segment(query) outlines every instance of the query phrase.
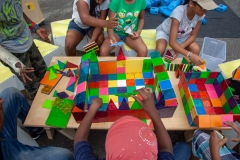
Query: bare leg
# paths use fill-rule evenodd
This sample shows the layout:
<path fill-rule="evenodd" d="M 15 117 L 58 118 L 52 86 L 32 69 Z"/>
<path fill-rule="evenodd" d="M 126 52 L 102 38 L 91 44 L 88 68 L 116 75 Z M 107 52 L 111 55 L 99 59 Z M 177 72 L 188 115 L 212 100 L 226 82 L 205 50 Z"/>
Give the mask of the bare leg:
<path fill-rule="evenodd" d="M 186 49 L 191 51 L 193 53 L 197 55 L 201 54 L 200 53 L 200 49 L 199 45 L 195 42 L 193 42 L 193 43 L 186 47 Z"/>
<path fill-rule="evenodd" d="M 111 45 L 109 37 L 106 37 L 106 38 L 103 43 L 100 49 L 100 56 L 109 56 L 110 52 L 115 48 L 110 46 Z M 116 35 L 114 35 L 117 42 L 118 41 L 120 40 L 118 36 Z"/>
<path fill-rule="evenodd" d="M 138 39 L 133 39 L 129 36 L 125 39 L 125 43 L 131 48 L 135 51 L 137 52 L 137 56 L 140 57 L 146 57 L 148 53 L 148 51 L 147 47 L 143 41 L 141 37 L 137 38 Z"/>
<path fill-rule="evenodd" d="M 165 52 L 165 50 L 167 46 L 167 41 L 164 39 L 158 39 L 156 42 L 156 50 L 160 52 L 161 56 L 163 56 Z"/>
<path fill-rule="evenodd" d="M 81 42 L 83 38 L 81 34 L 78 32 L 74 30 L 69 30 L 67 33 L 65 41 L 65 51 L 67 56 L 76 56 L 76 49 L 77 45 Z"/>
<path fill-rule="evenodd" d="M 104 33 L 102 29 L 102 32 L 98 37 L 95 42 L 96 42 L 99 47 L 101 47 L 102 44 L 104 40 Z M 92 35 L 94 31 L 96 28 L 92 28 L 90 31 L 88 36 L 91 38 L 92 38 Z M 90 43 L 94 41 L 91 40 L 87 43 Z"/>

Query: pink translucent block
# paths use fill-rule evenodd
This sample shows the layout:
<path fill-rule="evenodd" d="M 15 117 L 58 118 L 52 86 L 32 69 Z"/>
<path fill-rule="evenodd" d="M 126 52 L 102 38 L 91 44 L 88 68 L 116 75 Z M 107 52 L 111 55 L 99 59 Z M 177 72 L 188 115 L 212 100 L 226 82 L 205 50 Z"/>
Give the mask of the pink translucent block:
<path fill-rule="evenodd" d="M 215 89 L 213 85 L 211 84 L 205 84 L 205 87 L 207 91 L 215 91 Z"/>
<path fill-rule="evenodd" d="M 108 95 L 108 88 L 100 88 L 100 95 Z"/>
<path fill-rule="evenodd" d="M 117 69 L 117 73 L 125 73 L 125 67 L 120 67 L 118 68 Z"/>

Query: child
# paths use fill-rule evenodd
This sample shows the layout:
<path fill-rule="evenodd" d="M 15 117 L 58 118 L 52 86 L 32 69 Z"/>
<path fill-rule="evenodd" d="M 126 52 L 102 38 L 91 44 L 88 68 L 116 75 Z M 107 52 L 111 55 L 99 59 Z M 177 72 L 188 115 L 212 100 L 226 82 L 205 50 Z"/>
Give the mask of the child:
<path fill-rule="evenodd" d="M 214 131 L 209 135 L 199 130 L 196 130 L 194 133 L 193 137 L 192 146 L 194 156 L 195 156 L 201 159 L 202 160 L 231 160 L 238 160 L 240 159 L 240 155 L 232 150 L 223 145 L 229 140 L 226 138 L 220 139 L 219 139 L 217 135 L 216 131 Z M 225 124 L 234 129 L 237 133 L 237 137 L 235 138 L 231 138 L 230 140 L 236 142 L 240 142 L 240 128 L 233 122 L 225 122 Z"/>
<path fill-rule="evenodd" d="M 107 16 L 108 12 L 108 10 L 109 0 L 74 0 L 73 9 L 72 19 L 69 24 L 65 42 L 65 51 L 67 56 L 75 56 L 76 54 L 76 49 L 77 45 L 81 42 L 83 38 L 87 35 L 91 38 L 89 42 L 87 43 L 89 44 L 95 41 L 100 47 L 104 39 L 103 31 L 102 27 L 111 27 L 109 28 L 115 27 L 118 25 L 117 20 L 115 17 L 110 18 L 110 20 L 105 20 Z"/>
<path fill-rule="evenodd" d="M 34 42 L 30 31 L 34 32 L 43 40 L 47 42 L 51 42 L 48 37 L 49 32 L 46 28 L 42 28 L 33 22 L 23 13 L 22 6 L 22 1 L 16 0 L 1 0 L 0 3 L 0 62 L 4 65 L 8 67 L 19 79 L 23 84 L 28 94 L 28 98 L 32 100 L 35 96 L 38 90 L 40 84 L 40 80 L 44 77 L 46 70 L 46 65 L 42 56 Z"/>
<path fill-rule="evenodd" d="M 168 43 L 175 52 L 180 53 L 185 56 L 189 58 L 194 64 L 199 65 L 203 64 L 205 62 L 198 56 L 200 52 L 200 48 L 195 41 L 201 25 L 202 20 L 205 16 L 206 10 L 211 10 L 218 7 L 212 0 L 186 0 L 185 5 L 181 5 L 174 9 L 172 13 L 168 19 L 167 19 L 161 24 L 156 28 L 156 49 L 163 55 L 165 51 L 166 47 Z M 177 54 L 176 55 L 174 58 L 176 58 Z"/>
<path fill-rule="evenodd" d="M 115 47 L 109 46 L 112 44 L 116 43 L 121 40 L 125 42 L 129 47 L 136 51 L 138 56 L 141 57 L 147 56 L 147 48 L 142 39 L 140 36 L 144 23 L 144 9 L 146 8 L 146 4 L 145 0 L 112 0 L 109 6 L 110 12 L 110 18 L 113 17 L 117 16 L 119 24 L 116 28 L 112 29 L 108 28 L 108 37 L 104 40 L 103 44 L 100 49 L 100 56 L 108 56 L 113 48 Z M 129 34 L 125 32 L 129 30 L 130 30 Z"/>
<path fill-rule="evenodd" d="M 172 147 L 171 140 L 167 132 L 155 107 L 154 102 L 154 98 L 152 92 L 148 89 L 143 88 L 138 90 L 138 93 L 142 96 L 143 100 L 141 100 L 134 96 L 135 99 L 142 107 L 151 118 L 155 128 L 156 136 L 148 125 L 142 122 L 138 119 L 134 117 L 128 116 L 123 117 L 113 123 L 107 134 L 105 145 L 106 153 L 106 160 L 126 159 L 131 160 L 147 159 L 150 160 L 163 159 L 167 159 L 171 160 L 178 159 L 186 160 L 190 158 L 191 151 L 190 147 L 184 143 L 177 143 Z M 102 104 L 102 100 L 100 98 L 96 98 L 92 100 L 92 104 L 88 112 L 85 116 L 83 120 L 77 130 L 74 140 L 74 152 L 76 160 L 97 159 L 94 155 L 90 145 L 87 141 L 89 132 L 91 125 L 93 119 L 96 113 Z"/>

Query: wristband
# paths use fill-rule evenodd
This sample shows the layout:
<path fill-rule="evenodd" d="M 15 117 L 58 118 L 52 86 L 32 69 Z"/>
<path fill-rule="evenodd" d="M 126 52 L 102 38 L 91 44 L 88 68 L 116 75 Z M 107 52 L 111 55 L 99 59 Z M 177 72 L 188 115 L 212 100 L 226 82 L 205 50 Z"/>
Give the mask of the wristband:
<path fill-rule="evenodd" d="M 31 32 L 35 32 L 39 27 L 37 23 L 36 25 L 33 21 L 31 24 L 28 24 L 29 28 L 31 31 Z"/>
<path fill-rule="evenodd" d="M 188 52 L 187 57 L 189 60 L 190 58 L 190 57 L 192 54 L 192 52 Z"/>

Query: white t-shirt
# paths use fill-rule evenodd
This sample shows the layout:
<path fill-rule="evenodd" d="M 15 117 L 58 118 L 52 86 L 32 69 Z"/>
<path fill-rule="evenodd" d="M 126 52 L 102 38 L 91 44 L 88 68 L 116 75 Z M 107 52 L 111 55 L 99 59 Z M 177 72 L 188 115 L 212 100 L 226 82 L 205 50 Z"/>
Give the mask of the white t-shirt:
<path fill-rule="evenodd" d="M 88 26 L 83 24 L 80 17 L 78 12 L 76 2 L 77 4 L 78 0 L 74 0 L 73 9 L 72 19 L 74 19 L 74 21 L 80 28 L 84 29 L 88 29 L 90 27 Z M 110 2 L 108 1 L 110 0 L 105 0 L 101 5 L 97 5 L 95 9 L 96 14 L 96 18 L 98 18 L 100 15 L 100 11 L 108 9 L 108 6 Z M 88 5 L 89 11 L 90 9 L 90 0 L 82 0 L 85 1 Z"/>
<path fill-rule="evenodd" d="M 195 14 L 195 15 L 192 20 L 189 20 L 187 16 L 187 5 L 181 5 L 174 9 L 169 18 L 168 18 L 161 24 L 156 28 L 156 31 L 162 30 L 163 31 L 168 35 L 169 35 L 172 21 L 171 17 L 176 19 L 180 22 L 178 32 L 178 37 L 176 38 L 181 38 L 189 36 L 191 34 L 193 27 L 194 29 L 197 24 L 199 20 L 200 22 L 205 16 L 206 15 L 201 16 L 201 17 Z"/>

